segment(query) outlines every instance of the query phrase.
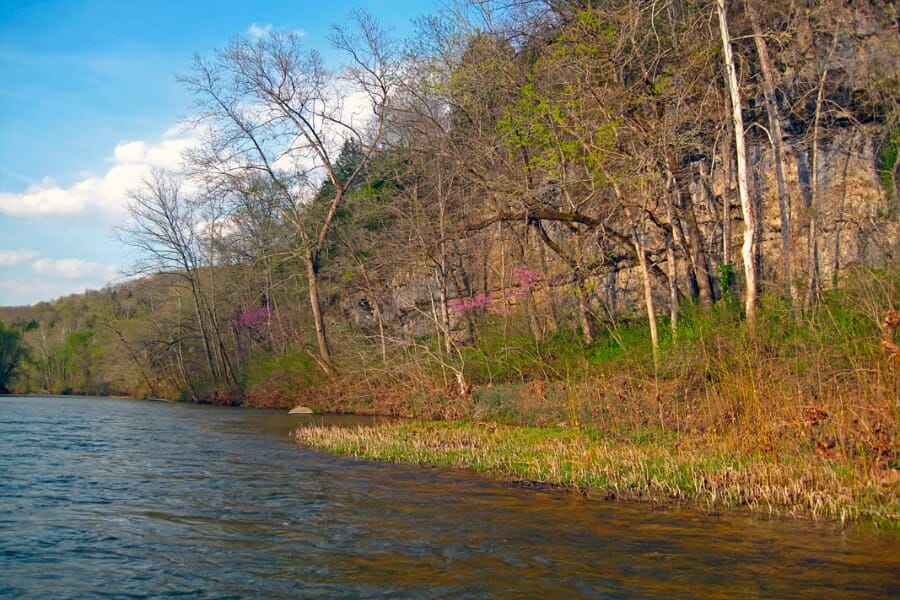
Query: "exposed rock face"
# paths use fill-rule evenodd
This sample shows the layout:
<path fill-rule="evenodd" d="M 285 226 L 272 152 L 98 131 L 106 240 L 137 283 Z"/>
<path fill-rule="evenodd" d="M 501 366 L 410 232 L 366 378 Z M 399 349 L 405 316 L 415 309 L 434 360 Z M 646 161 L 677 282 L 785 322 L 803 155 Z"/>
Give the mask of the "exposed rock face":
<path fill-rule="evenodd" d="M 842 270 L 857 264 L 872 263 L 900 241 L 896 202 L 882 186 L 877 167 L 878 160 L 874 140 L 865 129 L 849 128 L 819 143 L 818 206 L 812 207 L 808 149 L 789 141 L 785 146 L 785 170 L 791 207 L 793 268 L 798 277 L 808 273 L 810 268 L 807 233 L 812 209 L 816 211 L 819 225 L 818 246 L 820 276 L 823 283 L 838 281 Z M 751 148 L 751 162 L 757 199 L 761 212 L 761 267 L 766 281 L 777 280 L 782 258 L 781 227 L 771 147 L 756 145 Z M 711 188 L 716 199 L 730 196 L 723 173 L 717 172 Z M 732 248 L 740 245 L 740 226 L 734 219 Z M 715 219 L 705 218 L 703 224 L 712 240 Z M 734 217 L 738 207 L 733 203 L 731 212 Z"/>
<path fill-rule="evenodd" d="M 407 273 L 394 279 L 389 290 L 383 290 L 380 296 L 360 291 L 341 297 L 341 309 L 345 318 L 355 327 L 365 330 L 376 330 L 379 325 L 379 316 L 392 331 L 400 331 L 404 336 L 419 337 L 427 335 L 433 331 L 435 320 L 435 308 L 439 303 L 438 283 L 436 277 L 419 274 Z"/>
<path fill-rule="evenodd" d="M 877 128 L 862 126 L 832 130 L 819 142 L 818 207 L 810 207 L 810 149 L 799 140 L 785 139 L 784 164 L 791 210 L 793 274 L 801 289 L 811 267 L 807 233 L 812 209 L 818 216 L 817 244 L 819 279 L 826 289 L 840 283 L 841 274 L 854 265 L 875 264 L 900 243 L 900 215 L 896 196 L 885 189 L 879 173 Z M 705 165 L 698 162 L 692 167 L 694 178 L 689 184 L 692 208 L 701 232 L 703 248 L 711 277 L 716 280 L 722 263 L 735 262 L 735 272 L 740 273 L 740 249 L 743 224 L 737 195 L 731 184 L 728 171 L 717 165 L 712 174 L 705 173 Z M 381 315 L 388 328 L 416 338 L 435 331 L 439 298 L 437 278 L 424 274 L 408 273 L 396 279 L 378 300 L 362 292 L 343 297 L 341 309 L 355 327 L 375 330 L 378 325 L 374 302 L 378 301 Z M 760 252 L 760 277 L 769 289 L 780 284 L 782 263 L 781 223 L 774 172 L 774 154 L 770 144 L 755 143 L 749 147 L 752 192 L 761 213 Z M 593 276 L 591 299 L 598 312 L 638 313 L 642 312 L 642 284 L 633 261 L 626 261 Z M 544 282 L 566 303 L 574 303 L 571 284 L 565 278 Z M 648 246 L 651 260 L 665 268 L 664 239 L 658 231 Z M 679 284 L 685 296 L 690 294 L 687 272 L 688 260 L 680 250 L 677 254 Z M 730 215 L 730 257 L 723 256 L 723 214 Z M 667 292 L 661 284 L 653 290 L 658 311 L 668 307 Z M 452 328 L 461 328 L 460 314 L 452 313 Z M 448 290 L 451 300 L 459 296 L 452 287 Z"/>

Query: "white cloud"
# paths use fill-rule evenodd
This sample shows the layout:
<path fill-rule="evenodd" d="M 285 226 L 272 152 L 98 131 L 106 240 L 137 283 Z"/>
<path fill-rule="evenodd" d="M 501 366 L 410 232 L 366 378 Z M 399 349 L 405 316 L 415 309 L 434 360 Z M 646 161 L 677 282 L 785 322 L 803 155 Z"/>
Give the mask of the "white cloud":
<path fill-rule="evenodd" d="M 21 250 L 0 250 L 0 268 L 7 267 L 14 267 L 30 261 L 38 257 L 39 255 L 36 251 L 25 249 Z"/>
<path fill-rule="evenodd" d="M 115 161 L 120 163 L 139 162 L 143 161 L 146 155 L 146 143 L 142 141 L 132 141 L 118 144 L 115 148 L 113 156 Z"/>
<path fill-rule="evenodd" d="M 167 136 L 152 145 L 142 141 L 131 141 L 120 143 L 114 148 L 111 160 L 115 164 L 101 176 L 84 174 L 80 180 L 68 187 L 61 186 L 49 177 L 21 193 L 0 192 L 0 215 L 23 218 L 52 218 L 82 216 L 112 224 L 119 222 L 122 218 L 129 191 L 139 186 L 141 181 L 155 168 L 176 169 L 180 167 L 182 154 L 187 148 L 196 143 L 197 136 L 186 133 L 177 137 Z"/>
<path fill-rule="evenodd" d="M 0 306 L 23 306 L 30 305 L 43 300 L 47 300 L 83 290 L 84 289 L 71 289 L 71 287 L 61 286 L 60 282 L 49 280 L 33 280 L 9 279 L 0 281 Z"/>
<path fill-rule="evenodd" d="M 270 33 L 272 29 L 272 24 L 259 25 L 254 21 L 247 29 L 247 33 L 253 37 L 258 39 Z"/>
<path fill-rule="evenodd" d="M 72 294 L 79 293 L 94 289 L 100 289 L 110 280 L 81 280 L 77 281 L 48 279 L 8 279 L 0 281 L 0 306 L 23 306 L 32 305 L 41 301 L 47 301 Z"/>
<path fill-rule="evenodd" d="M 374 114 L 373 109 L 373 103 L 371 97 L 363 91 L 353 91 L 345 94 L 341 100 L 342 106 L 341 117 L 342 121 L 357 127 L 371 120 Z"/>
<path fill-rule="evenodd" d="M 169 169 L 176 169 L 181 167 L 183 162 L 182 158 L 186 150 L 197 143 L 197 137 L 182 137 L 171 139 L 165 139 L 147 149 L 145 157 L 145 162 L 153 167 Z"/>
<path fill-rule="evenodd" d="M 119 275 L 119 269 L 116 267 L 76 258 L 54 259 L 41 258 L 34 261 L 31 265 L 32 271 L 39 275 L 68 280 L 97 281 L 107 282 Z"/>
<path fill-rule="evenodd" d="M 252 37 L 256 39 L 259 39 L 266 36 L 272 32 L 273 28 L 273 24 L 265 24 L 261 25 L 254 22 L 247 28 L 246 32 Z M 295 29 L 289 32 L 300 38 L 306 37 L 307 33 L 304 29 Z"/>
<path fill-rule="evenodd" d="M 84 209 L 84 199 L 76 194 L 71 194 L 61 188 L 50 178 L 46 178 L 38 184 L 31 186 L 22 194 L 0 192 L 0 213 L 18 217 L 25 216 L 32 216 L 39 217 L 55 215 L 67 215 L 79 212 Z"/>
<path fill-rule="evenodd" d="M 7 306 L 30 305 L 40 301 L 49 300 L 76 293 L 81 293 L 93 289 L 100 289 L 109 283 L 122 280 L 123 276 L 119 269 L 114 266 L 75 258 L 53 259 L 39 257 L 37 252 L 29 250 L 20 251 L 0 251 L 0 261 L 13 256 L 16 260 L 28 256 L 18 263 L 31 261 L 30 270 L 34 274 L 30 277 L 6 278 L 0 280 L 0 305 Z"/>

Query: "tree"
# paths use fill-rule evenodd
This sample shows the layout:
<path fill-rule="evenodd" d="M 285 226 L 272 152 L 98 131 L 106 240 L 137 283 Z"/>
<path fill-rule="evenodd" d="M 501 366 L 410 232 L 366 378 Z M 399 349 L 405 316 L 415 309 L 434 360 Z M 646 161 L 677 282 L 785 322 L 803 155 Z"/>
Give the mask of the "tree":
<path fill-rule="evenodd" d="M 331 42 L 350 62 L 340 73 L 327 69 L 319 52 L 302 50 L 299 35 L 274 32 L 256 41 L 236 40 L 211 61 L 196 56 L 191 74 L 180 78 L 195 97 L 201 120 L 213 127 L 206 145 L 192 156 L 198 171 L 238 191 L 253 192 L 244 187 L 253 174 L 269 181 L 277 194 L 268 198 L 296 228 L 306 269 L 309 302 L 316 332 L 319 365 L 329 376 L 337 373 L 331 356 L 320 294 L 320 270 L 324 250 L 337 215 L 347 193 L 381 142 L 396 69 L 391 44 L 376 22 L 365 12 L 356 12 L 349 21 L 352 27 L 334 27 Z M 324 202 L 325 210 L 311 219 L 307 208 L 319 181 L 330 180 L 330 198 Z M 358 164 L 348 173 L 342 172 L 335 157 L 348 139 L 357 146 Z M 364 108 L 353 110 L 352 102 L 360 103 Z"/>
<path fill-rule="evenodd" d="M 204 253 L 200 219 L 192 200 L 183 193 L 181 182 L 172 173 L 154 172 L 143 183 L 141 187 L 132 191 L 127 210 L 131 218 L 128 224 L 118 230 L 117 235 L 122 242 L 138 250 L 145 262 L 137 267 L 144 274 L 166 273 L 184 281 L 188 287 L 196 325 L 203 348 L 208 376 L 212 383 L 234 381 L 234 375 L 213 305 L 205 293 L 201 275 Z"/>
<path fill-rule="evenodd" d="M 738 189 L 744 224 L 744 238 L 742 249 L 745 279 L 745 308 L 747 323 L 751 328 L 755 325 L 758 300 L 757 263 L 756 261 L 758 220 L 756 209 L 750 197 L 747 169 L 747 159 L 742 112 L 742 104 L 729 31 L 725 0 L 717 0 L 717 8 L 727 82 L 732 108 L 732 115 L 737 166 Z"/>
<path fill-rule="evenodd" d="M 757 13 L 751 2 L 747 2 L 747 10 L 752 27 L 754 40 L 762 76 L 762 85 L 769 128 L 768 133 L 774 156 L 775 175 L 781 225 L 782 253 L 782 274 L 785 294 L 791 307 L 797 295 L 792 274 L 792 264 L 793 258 L 792 243 L 791 205 L 787 189 L 782 145 L 783 129 L 777 102 L 775 84 L 766 39 L 763 33 Z"/>
<path fill-rule="evenodd" d="M 23 344 L 20 332 L 6 325 L 0 320 L 0 394 L 6 394 L 11 392 L 11 386 L 13 382 L 21 373 L 21 369 L 27 356 L 27 352 Z"/>

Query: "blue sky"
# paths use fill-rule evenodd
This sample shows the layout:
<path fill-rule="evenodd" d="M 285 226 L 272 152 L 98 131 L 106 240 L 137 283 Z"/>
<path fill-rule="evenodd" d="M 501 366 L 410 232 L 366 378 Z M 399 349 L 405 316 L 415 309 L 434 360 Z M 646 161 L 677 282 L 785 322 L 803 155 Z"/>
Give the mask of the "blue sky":
<path fill-rule="evenodd" d="M 112 229 L 121 222 L 126 194 L 151 167 L 176 166 L 180 152 L 189 141 L 178 119 L 189 114 L 191 99 L 174 79 L 176 74 L 186 72 L 195 51 L 207 56 L 236 36 L 252 36 L 269 29 L 303 32 L 306 45 L 328 54 L 328 29 L 354 8 L 365 8 L 401 39 L 413 33 L 412 18 L 433 11 L 439 0 L 244 1 L 222 0 L 63 0 L 41 1 L 13 0 L 0 2 L 0 305 L 29 304 L 103 286 L 129 267 L 133 257 L 113 238 Z"/>

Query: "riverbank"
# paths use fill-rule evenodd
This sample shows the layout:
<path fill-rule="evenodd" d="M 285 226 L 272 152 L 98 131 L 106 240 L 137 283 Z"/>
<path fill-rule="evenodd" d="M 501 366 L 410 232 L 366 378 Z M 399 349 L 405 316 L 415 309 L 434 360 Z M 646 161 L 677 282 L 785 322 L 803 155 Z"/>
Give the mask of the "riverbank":
<path fill-rule="evenodd" d="M 680 503 L 711 511 L 746 509 L 759 513 L 829 520 L 870 522 L 878 527 L 900 529 L 900 480 L 896 469 L 863 470 L 818 454 L 783 454 L 776 451 L 744 452 L 724 437 L 684 434 L 661 430 L 632 430 L 612 434 L 580 428 L 513 426 L 492 422 L 409 422 L 357 428 L 303 427 L 294 432 L 294 440 L 305 446 L 356 458 L 437 467 L 471 469 L 527 485 L 570 488 L 590 496 L 613 499 Z"/>

